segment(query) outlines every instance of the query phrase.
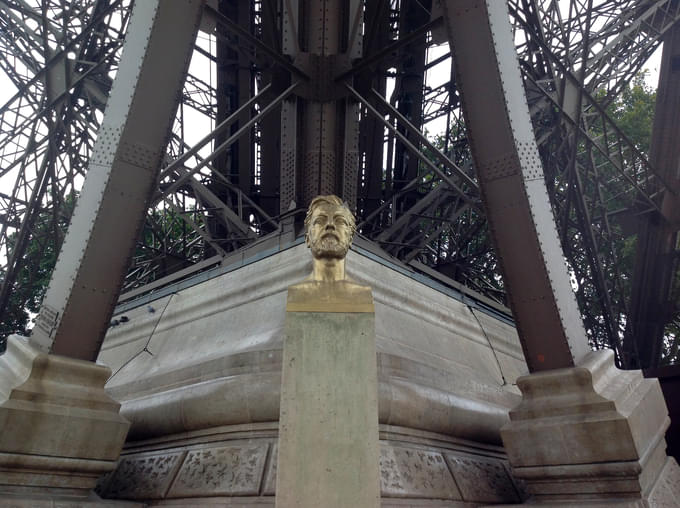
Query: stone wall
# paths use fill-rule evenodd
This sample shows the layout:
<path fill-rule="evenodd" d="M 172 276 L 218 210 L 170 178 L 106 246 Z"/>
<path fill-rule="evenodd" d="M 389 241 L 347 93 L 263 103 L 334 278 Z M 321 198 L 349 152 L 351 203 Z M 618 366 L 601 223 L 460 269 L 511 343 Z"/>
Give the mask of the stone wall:
<path fill-rule="evenodd" d="M 119 469 L 102 484 L 102 492 L 111 498 L 177 500 L 210 495 L 230 500 L 222 506 L 247 506 L 271 503 L 272 480 L 280 396 L 282 339 L 287 287 L 305 277 L 311 265 L 306 247 L 299 245 L 196 284 L 128 309 L 114 317 L 121 323 L 109 330 L 98 360 L 114 371 L 107 385 L 108 392 L 121 403 L 121 412 L 132 424 Z M 468 503 L 513 502 L 518 495 L 508 475 L 501 448 L 500 427 L 508 421 L 508 411 L 519 403 L 520 394 L 513 382 L 527 370 L 513 324 L 470 300 L 465 302 L 447 287 L 425 284 L 403 267 L 379 261 L 366 252 L 350 251 L 347 263 L 349 277 L 374 288 L 381 439 L 382 496 L 385 506 L 404 506 L 405 499 L 426 501 L 405 506 L 437 506 L 435 499 Z M 200 468 L 206 483 L 199 486 L 191 468 Z M 483 485 L 475 491 L 470 482 Z"/>
<path fill-rule="evenodd" d="M 228 506 L 274 506 L 277 445 L 277 424 L 256 424 L 237 428 L 223 428 L 137 443 L 128 447 L 116 471 L 101 481 L 98 490 L 103 497 L 147 501 L 153 506 L 195 506 L 204 502 Z M 523 496 L 521 486 L 513 481 L 500 447 L 485 446 L 432 433 L 382 425 L 381 430 L 381 448 L 380 465 L 382 506 L 444 506 L 476 506 L 480 504 L 518 502 Z"/>

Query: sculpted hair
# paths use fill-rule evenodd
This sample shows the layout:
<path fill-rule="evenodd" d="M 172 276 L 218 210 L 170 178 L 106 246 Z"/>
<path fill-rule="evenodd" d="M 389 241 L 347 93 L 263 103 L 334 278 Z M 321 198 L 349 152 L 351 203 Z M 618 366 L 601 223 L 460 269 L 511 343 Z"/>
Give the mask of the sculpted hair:
<path fill-rule="evenodd" d="M 348 221 L 351 233 L 351 237 L 353 237 L 356 230 L 356 222 L 353 214 L 340 198 L 334 195 L 321 195 L 314 198 L 311 202 L 308 208 L 304 222 L 305 230 L 306 234 L 307 234 L 312 215 L 316 207 L 323 203 L 327 203 L 341 208 Z"/>

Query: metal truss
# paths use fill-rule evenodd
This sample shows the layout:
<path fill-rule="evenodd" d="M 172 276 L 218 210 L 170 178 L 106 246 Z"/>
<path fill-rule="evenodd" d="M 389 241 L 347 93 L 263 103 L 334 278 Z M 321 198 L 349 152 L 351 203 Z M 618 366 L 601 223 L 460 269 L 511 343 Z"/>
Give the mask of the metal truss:
<path fill-rule="evenodd" d="M 310 68 L 291 52 L 290 2 L 221 0 L 207 6 L 161 175 L 123 290 L 133 290 L 174 273 L 185 274 L 205 268 L 263 236 L 280 230 L 283 218 L 305 206 L 294 150 L 302 141 L 291 118 L 305 113 L 303 96 L 309 95 Z M 553 209 L 587 331 L 595 346 L 618 346 L 625 323 L 630 287 L 620 272 L 620 247 L 627 218 L 658 212 L 665 182 L 604 110 L 639 71 L 680 15 L 680 3 L 675 0 L 508 0 L 529 105 Z M 497 301 L 505 303 L 502 279 L 487 231 L 450 55 L 441 42 L 442 21 L 430 0 L 382 0 L 364 3 L 362 57 L 342 64 L 326 82 L 335 100 L 358 111 L 357 145 L 359 166 L 356 182 L 341 181 L 337 191 L 356 207 L 360 232 L 392 256 L 415 267 L 425 265 Z M 0 67 L 17 91 L 0 108 L 0 259 L 4 276 L 0 308 L 7 308 L 9 294 L 19 291 L 19 274 L 48 253 L 58 250 L 73 202 L 79 190 L 117 64 L 130 9 L 130 1 L 96 0 L 69 3 L 32 0 L 0 0 Z M 349 9 L 342 14 L 351 27 Z M 293 34 L 304 44 L 302 32 Z"/>
<path fill-rule="evenodd" d="M 608 117 L 604 108 L 641 68 L 679 15 L 678 2 L 623 3 L 619 2 L 525 2 L 510 2 L 516 29 L 516 39 L 535 131 L 544 164 L 553 210 L 560 226 L 560 234 L 587 330 L 594 345 L 619 347 L 625 327 L 630 286 L 622 281 L 631 274 L 620 274 L 620 253 L 626 220 L 659 211 L 660 195 L 667 187 L 645 158 Z M 423 108 L 423 121 L 447 115 L 450 119 L 444 147 L 464 154 L 467 145 L 459 102 L 455 92 L 455 75 L 450 83 L 429 89 Z M 450 235 L 443 236 L 441 226 L 426 219 L 447 213 L 426 193 L 403 213 L 411 216 L 423 232 L 420 236 L 423 260 L 442 269 L 453 253 L 433 259 L 432 244 L 463 245 L 449 241 Z M 478 258 L 463 263 L 455 276 L 460 280 L 465 270 L 484 274 L 487 288 L 500 289 L 492 248 L 483 249 L 485 266 L 480 270 L 475 264 Z M 407 261 L 413 258 L 414 246 L 383 243 L 385 250 Z M 379 242 L 387 237 L 380 232 L 376 237 Z M 464 167 L 466 154 L 458 160 Z M 399 251 L 410 251 L 406 258 Z M 388 217 L 388 224 L 396 219 Z"/>
<path fill-rule="evenodd" d="M 8 95 L 0 109 L 0 185 L 2 196 L 2 223 L 0 227 L 0 268 L 3 278 L 0 300 L 0 308 L 6 308 L 11 293 L 25 301 L 37 278 L 45 278 L 50 269 L 48 258 L 53 263 L 62 241 L 78 190 L 82 182 L 120 54 L 129 15 L 129 1 L 118 0 L 75 3 L 71 5 L 56 1 L 18 1 L 0 1 L 0 66 L 5 76 L 2 88 Z"/>
<path fill-rule="evenodd" d="M 559 10 L 557 6 L 534 3 L 522 15 L 515 4 L 516 21 L 525 42 L 519 49 L 520 58 L 529 60 L 531 64 L 522 66 L 534 128 L 546 172 L 546 180 L 563 247 L 572 272 L 573 282 L 586 327 L 592 342 L 598 347 L 611 346 L 620 352 L 627 319 L 631 285 L 625 282 L 632 274 L 621 273 L 621 250 L 625 237 L 631 233 L 627 223 L 647 214 L 660 212 L 661 193 L 668 188 L 660 175 L 607 115 L 604 108 L 628 83 L 680 15 L 678 2 L 602 2 L 571 2 L 568 10 Z M 532 14 L 543 21 L 542 26 L 530 20 Z"/>

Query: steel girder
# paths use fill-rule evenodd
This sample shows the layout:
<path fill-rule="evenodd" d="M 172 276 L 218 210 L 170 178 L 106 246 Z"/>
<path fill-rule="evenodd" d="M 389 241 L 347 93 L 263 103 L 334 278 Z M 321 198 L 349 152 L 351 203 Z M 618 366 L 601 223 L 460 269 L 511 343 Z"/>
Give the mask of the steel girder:
<path fill-rule="evenodd" d="M 66 10 L 60 2 L 43 2 L 37 5 L 22 1 L 0 3 L 0 66 L 11 83 L 3 83 L 3 91 L 12 93 L 0 109 L 0 179 L 2 190 L 3 220 L 0 229 L 0 267 L 3 277 L 0 293 L 0 309 L 7 309 L 9 296 L 13 293 L 19 302 L 29 301 L 30 294 L 47 275 L 59 249 L 88 160 L 91 154 L 95 135 L 111 84 L 111 74 L 115 72 L 128 18 L 128 2 L 118 1 L 83 3 Z M 28 305 L 32 311 L 37 310 L 34 303 Z M 21 275 L 22 285 L 16 284 Z"/>
<path fill-rule="evenodd" d="M 571 286 L 550 206 L 541 163 L 531 124 L 519 67 L 514 48 L 507 6 L 504 2 L 467 0 L 451 0 L 443 4 L 447 31 L 456 66 L 473 156 L 485 205 L 487 219 L 501 264 L 511 306 L 530 371 L 570 367 L 579 364 L 589 350 L 587 341 Z"/>
<path fill-rule="evenodd" d="M 678 142 L 679 120 L 677 112 L 680 107 L 680 81 L 676 67 L 677 60 L 680 56 L 680 27 L 676 26 L 665 38 L 650 153 L 650 160 L 661 171 L 670 190 L 663 194 L 660 213 L 647 215 L 640 220 L 637 227 L 636 262 L 632 282 L 632 297 L 628 316 L 623 354 L 626 365 L 636 368 L 657 368 L 662 360 L 665 346 L 677 355 L 678 344 L 671 344 L 672 337 L 667 337 L 665 325 L 674 320 L 678 323 L 680 315 L 680 246 L 679 242 L 680 218 L 680 173 L 677 168 L 680 157 L 680 146 Z"/>
<path fill-rule="evenodd" d="M 636 61 L 638 66 L 628 66 L 624 72 L 610 74 L 609 90 L 620 90 L 658 43 L 659 39 L 678 18 L 678 2 L 656 2 L 646 4 L 643 9 L 621 11 L 615 3 L 602 3 L 597 10 L 590 9 L 592 2 L 571 2 L 568 7 L 574 19 L 554 25 L 564 31 L 578 25 L 580 31 L 567 37 L 559 37 L 560 33 L 546 33 L 535 16 L 533 24 L 525 22 L 539 2 L 510 2 L 513 11 L 521 63 L 535 131 L 545 166 L 553 210 L 558 217 L 561 236 L 590 338 L 599 348 L 608 345 L 620 349 L 630 295 L 630 285 L 623 282 L 625 275 L 620 272 L 620 252 L 624 231 L 621 222 L 631 216 L 649 215 L 659 209 L 660 192 L 667 187 L 665 183 L 657 185 L 659 177 L 636 147 L 616 126 L 588 90 L 603 84 L 603 74 L 592 75 L 584 71 L 574 74 L 580 62 L 578 54 L 591 52 L 590 47 L 600 48 L 588 61 L 593 69 L 605 68 L 624 58 L 615 51 L 624 51 L 626 65 Z M 441 226 L 422 219 L 419 224 L 427 233 L 421 235 L 422 259 L 441 267 L 448 264 L 442 256 L 435 257 L 432 245 L 442 244 Z M 467 147 L 467 141 L 460 134 L 462 125 L 458 97 L 449 100 L 447 114 L 454 117 L 450 146 L 460 151 L 460 146 Z M 590 41 L 585 36 L 589 15 L 591 26 L 607 26 Z M 411 247 L 384 243 L 383 248 L 398 256 Z M 559 6 L 542 2 L 543 16 L 555 15 Z M 484 270 L 488 287 L 495 288 L 494 270 Z M 568 51 L 549 45 L 555 41 L 570 41 Z M 472 258 L 472 262 L 462 264 L 473 274 L 479 258 Z M 495 264 L 493 255 L 481 257 L 487 266 Z M 426 104 L 424 108 L 432 117 L 441 114 Z M 421 204 L 417 202 L 413 207 L 413 218 L 420 214 Z M 444 237 L 444 243 L 455 247 L 459 244 Z M 442 211 L 430 210 L 429 217 L 436 216 Z M 609 95 L 597 98 L 608 102 Z M 389 217 L 388 227 L 396 219 Z M 455 250 L 448 257 L 458 257 Z M 560 58 L 553 53 L 562 51 Z"/>
<path fill-rule="evenodd" d="M 604 108 L 639 68 L 639 62 L 656 47 L 680 14 L 678 2 L 658 2 L 603 4 L 599 9 L 584 9 L 577 20 L 556 22 L 555 10 L 543 13 L 544 26 L 552 21 L 558 29 L 555 39 L 572 42 L 549 47 L 544 34 L 538 33 L 535 22 L 525 30 L 526 42 L 520 53 L 531 53 L 533 65 L 522 67 L 534 126 L 546 172 L 551 201 L 572 273 L 573 282 L 591 342 L 597 347 L 614 346 L 620 364 L 629 365 L 621 353 L 631 297 L 630 273 L 622 272 L 622 246 L 630 240 L 630 223 L 640 217 L 652 217 L 658 213 L 663 193 L 668 189 L 667 179 L 647 162 L 645 157 L 606 114 Z M 558 35 L 571 27 L 579 26 L 573 39 Z M 603 10 L 608 14 L 600 31 L 593 28 L 603 23 L 597 16 Z M 633 53 L 624 60 L 617 51 Z M 620 63 L 615 72 L 611 70 L 619 58 Z M 572 4 L 569 11 L 575 12 L 576 7 Z M 592 7 L 592 1 L 582 7 Z"/>
<path fill-rule="evenodd" d="M 142 226 L 145 211 L 155 184 L 188 66 L 202 11 L 202 2 L 197 0 L 182 2 L 160 0 L 135 3 L 119 69 L 114 82 L 90 161 L 85 183 L 30 339 L 32 344 L 46 352 L 94 361 L 97 356 L 122 285 L 135 241 Z M 174 58 L 165 58 L 169 52 Z"/>
<path fill-rule="evenodd" d="M 308 80 L 308 69 L 287 57 L 296 46 L 304 49 L 306 43 L 298 24 L 309 14 L 294 2 L 238 2 L 215 3 L 203 17 L 205 34 L 196 46 L 193 59 L 204 61 L 203 69 L 191 67 L 164 163 L 176 169 L 164 172 L 125 286 L 130 291 L 179 269 L 182 276 L 205 267 L 205 259 L 214 261 L 277 229 L 280 214 L 287 214 L 292 201 L 298 208 L 304 206 L 301 143 L 299 117 L 304 114 L 300 90 L 281 97 L 290 85 Z M 551 202 L 573 276 L 579 281 L 577 295 L 590 337 L 598 344 L 616 344 L 625 320 L 629 290 L 619 283 L 617 238 L 623 234 L 618 217 L 656 214 L 661 196 L 649 166 L 602 109 L 638 70 L 679 16 L 677 1 L 512 0 L 508 2 L 532 119 L 546 173 Z M 357 135 L 358 150 L 345 150 L 349 161 L 358 160 L 358 179 L 336 176 L 335 189 L 356 201 L 362 233 L 377 242 L 385 251 L 406 262 L 426 264 L 502 302 L 504 291 L 484 216 L 481 212 L 455 72 L 445 52 L 430 56 L 441 36 L 442 24 L 436 6 L 402 0 L 369 1 L 364 14 L 363 55 L 355 56 L 335 78 L 337 84 L 352 79 L 360 121 L 357 133 L 342 131 L 348 140 Z M 16 179 L 17 195 L 6 200 L 7 236 L 14 234 L 26 215 L 24 210 L 49 208 L 46 202 L 30 207 L 31 184 Z M 224 82 L 216 69 L 235 64 L 242 70 L 238 93 L 231 105 L 220 101 Z M 196 123 L 212 122 L 206 132 L 241 108 L 237 118 L 218 134 L 211 134 L 203 149 L 192 151 L 198 140 L 190 135 Z M 409 125 L 421 131 L 443 132 L 436 144 L 443 156 L 433 151 Z M 28 79 L 22 90 L 27 97 L 46 94 L 41 81 Z M 459 178 L 446 159 L 474 180 L 472 184 L 446 185 L 446 180 Z M 6 2 L 0 4 L 18 11 L 40 12 L 38 3 Z M 352 10 L 340 9 L 338 18 L 349 28 Z M 445 79 L 432 80 L 427 71 L 443 67 Z M 91 105 L 97 96 L 101 109 L 107 95 L 86 92 Z M 1 53 L 7 69 L 15 56 L 10 48 Z M 53 232 L 59 222 L 52 213 L 46 222 Z M 91 146 L 95 128 L 80 137 Z M 239 167 L 246 152 L 252 168 Z M 443 127 L 432 127 L 437 119 L 446 119 Z M 108 64 L 109 81 L 117 63 Z M 368 111 L 368 102 L 383 118 Z M 219 146 L 237 134 L 227 148 Z M 28 240 L 37 233 L 28 227 Z M 260 115 L 273 100 L 278 103 Z"/>

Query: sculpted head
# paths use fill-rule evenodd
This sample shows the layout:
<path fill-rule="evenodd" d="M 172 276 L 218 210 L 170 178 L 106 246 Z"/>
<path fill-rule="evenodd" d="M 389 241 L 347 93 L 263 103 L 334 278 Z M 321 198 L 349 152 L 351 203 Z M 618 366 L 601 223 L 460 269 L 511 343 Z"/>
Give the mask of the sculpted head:
<path fill-rule="evenodd" d="M 356 228 L 355 219 L 352 213 L 337 196 L 330 195 L 328 196 L 318 196 L 312 200 L 309 206 L 305 220 L 305 240 L 315 259 L 344 259 L 350 246 Z"/>

